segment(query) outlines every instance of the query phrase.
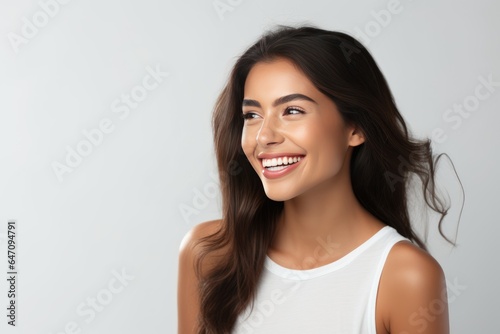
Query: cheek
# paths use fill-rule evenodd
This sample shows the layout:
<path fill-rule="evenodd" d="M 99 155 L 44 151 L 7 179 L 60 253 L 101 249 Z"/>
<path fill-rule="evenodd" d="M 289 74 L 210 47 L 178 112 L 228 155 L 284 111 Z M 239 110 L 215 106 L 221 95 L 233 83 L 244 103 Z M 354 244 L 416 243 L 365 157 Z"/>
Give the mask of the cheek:
<path fill-rule="evenodd" d="M 247 158 L 251 155 L 253 154 L 253 152 L 255 145 L 255 139 L 256 138 L 252 137 L 251 131 L 249 131 L 245 126 L 242 131 L 241 142 L 241 146 Z"/>
<path fill-rule="evenodd" d="M 347 144 L 342 127 L 328 120 L 327 122 L 317 122 L 311 123 L 306 127 L 294 130 L 294 137 L 310 155 L 310 161 L 318 168 L 336 169 L 342 161 Z"/>
<path fill-rule="evenodd" d="M 319 119 L 299 125 L 295 126 L 291 128 L 288 134 L 297 144 L 301 146 L 306 150 L 310 152 L 320 151 L 325 149 L 325 146 L 330 146 L 333 139 L 334 134 L 331 126 L 330 127 L 326 126 Z"/>

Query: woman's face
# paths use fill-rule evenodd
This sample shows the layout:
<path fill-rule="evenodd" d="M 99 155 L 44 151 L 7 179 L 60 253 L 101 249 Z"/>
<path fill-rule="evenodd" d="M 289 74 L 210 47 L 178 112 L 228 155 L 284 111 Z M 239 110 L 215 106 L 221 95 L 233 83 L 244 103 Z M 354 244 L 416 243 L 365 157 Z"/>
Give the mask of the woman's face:
<path fill-rule="evenodd" d="M 267 196 L 276 201 L 284 201 L 298 196 L 319 186 L 333 185 L 349 177 L 348 171 L 349 147 L 361 144 L 363 139 L 353 126 L 348 126 L 343 120 L 333 101 L 319 91 L 305 75 L 288 60 L 278 59 L 268 63 L 260 62 L 253 66 L 248 75 L 245 83 L 242 110 L 245 119 L 241 143 L 243 151 L 260 178 Z"/>

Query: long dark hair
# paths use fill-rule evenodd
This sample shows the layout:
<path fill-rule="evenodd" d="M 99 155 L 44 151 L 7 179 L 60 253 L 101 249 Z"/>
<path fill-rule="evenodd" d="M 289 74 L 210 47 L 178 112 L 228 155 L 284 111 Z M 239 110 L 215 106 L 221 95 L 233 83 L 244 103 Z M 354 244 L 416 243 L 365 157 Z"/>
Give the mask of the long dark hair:
<path fill-rule="evenodd" d="M 302 70 L 318 90 L 333 100 L 345 121 L 358 126 L 365 136 L 365 142 L 353 149 L 350 164 L 351 180 L 354 193 L 360 204 L 374 216 L 426 250 L 426 246 L 413 230 L 409 218 L 407 189 L 411 178 L 417 176 L 423 187 L 423 196 L 428 207 L 440 214 L 439 231 L 446 240 L 454 245 L 442 232 L 441 223 L 449 208 L 448 204 L 438 196 L 434 178 L 436 164 L 441 155 L 433 156 L 430 140 L 414 140 L 409 136 L 407 127 L 396 106 L 386 80 L 367 49 L 352 37 L 342 32 L 328 31 L 310 26 L 297 27 L 279 26 L 264 35 L 238 59 L 215 105 L 212 122 L 222 197 L 222 227 L 215 233 L 199 240 L 202 249 L 196 262 L 200 296 L 199 333 L 230 333 L 239 315 L 254 299 L 256 287 L 263 269 L 266 254 L 275 232 L 277 219 L 283 210 L 283 202 L 276 202 L 266 196 L 261 181 L 244 154 L 241 147 L 243 120 L 241 116 L 245 80 L 251 68 L 257 63 L 282 58 L 290 60 Z M 207 274 L 201 275 L 202 262 L 207 255 L 224 247 L 228 251 Z"/>

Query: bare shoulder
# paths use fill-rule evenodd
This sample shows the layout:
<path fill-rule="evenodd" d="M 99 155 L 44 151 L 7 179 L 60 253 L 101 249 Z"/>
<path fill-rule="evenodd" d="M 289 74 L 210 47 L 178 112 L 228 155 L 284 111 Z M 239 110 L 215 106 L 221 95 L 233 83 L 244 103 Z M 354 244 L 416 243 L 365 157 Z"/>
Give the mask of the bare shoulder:
<path fill-rule="evenodd" d="M 219 229 L 221 220 L 214 220 L 197 224 L 188 231 L 183 238 L 180 244 L 179 251 L 179 257 L 177 295 L 178 323 L 178 333 L 196 333 L 196 327 L 200 306 L 198 288 L 198 278 L 195 273 L 195 260 L 199 252 L 198 241 L 204 237 L 214 233 Z M 202 271 L 206 270 L 202 267 Z"/>
<path fill-rule="evenodd" d="M 222 220 L 213 220 L 200 223 L 192 227 L 185 235 L 180 243 L 179 252 L 179 261 L 187 264 L 194 265 L 194 262 L 198 257 L 201 252 L 200 244 L 199 241 L 203 238 L 215 233 L 221 228 Z M 218 261 L 216 260 L 225 253 L 226 248 L 221 248 L 207 255 L 203 262 L 201 270 L 202 270 L 202 274 Z"/>
<path fill-rule="evenodd" d="M 440 264 L 426 251 L 411 242 L 406 241 L 402 241 L 395 244 L 390 251 L 386 261 L 386 268 L 391 272 L 391 276 L 398 281 L 402 280 L 403 284 L 418 287 L 427 284 L 434 284 L 444 278 L 444 272 Z"/>
<path fill-rule="evenodd" d="M 387 258 L 381 278 L 381 287 L 383 284 L 383 302 L 382 300 L 385 327 L 392 333 L 407 332 L 408 334 L 415 333 L 438 333 L 442 334 L 449 333 L 448 311 L 445 274 L 440 264 L 426 251 L 408 241 L 400 241 L 393 246 Z"/>
<path fill-rule="evenodd" d="M 197 244 L 200 239 L 216 232 L 220 229 L 222 220 L 218 219 L 219 220 L 213 220 L 200 223 L 192 227 L 185 235 L 182 240 L 180 244 L 179 251 L 181 253 L 193 252 Z"/>

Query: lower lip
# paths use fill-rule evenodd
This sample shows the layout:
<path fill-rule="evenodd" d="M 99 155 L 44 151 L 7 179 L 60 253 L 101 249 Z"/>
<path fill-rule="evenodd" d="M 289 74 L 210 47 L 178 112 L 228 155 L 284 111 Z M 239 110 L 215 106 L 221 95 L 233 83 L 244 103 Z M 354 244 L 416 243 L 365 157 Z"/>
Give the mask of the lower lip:
<path fill-rule="evenodd" d="M 263 169 L 262 173 L 266 178 L 270 179 L 274 179 L 279 178 L 288 174 L 298 167 L 298 165 L 303 161 L 304 157 L 305 156 L 301 156 L 301 160 L 280 170 L 276 171 L 271 171 L 265 168 Z"/>

